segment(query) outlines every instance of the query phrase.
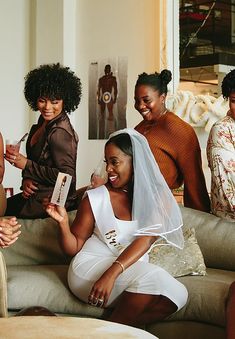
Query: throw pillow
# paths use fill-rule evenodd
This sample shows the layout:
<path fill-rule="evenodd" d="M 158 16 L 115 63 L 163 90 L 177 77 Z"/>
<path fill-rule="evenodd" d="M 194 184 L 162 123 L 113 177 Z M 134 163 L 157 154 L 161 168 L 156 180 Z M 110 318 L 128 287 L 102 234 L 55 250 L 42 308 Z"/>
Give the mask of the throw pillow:
<path fill-rule="evenodd" d="M 183 230 L 184 240 L 185 240 L 184 247 L 182 250 L 175 247 L 166 245 L 160 246 L 156 246 L 152 248 L 149 254 L 149 262 L 157 265 L 169 272 L 172 276 L 177 277 L 188 275 L 206 275 L 206 268 L 203 256 L 195 236 L 195 228 L 188 228 Z"/>

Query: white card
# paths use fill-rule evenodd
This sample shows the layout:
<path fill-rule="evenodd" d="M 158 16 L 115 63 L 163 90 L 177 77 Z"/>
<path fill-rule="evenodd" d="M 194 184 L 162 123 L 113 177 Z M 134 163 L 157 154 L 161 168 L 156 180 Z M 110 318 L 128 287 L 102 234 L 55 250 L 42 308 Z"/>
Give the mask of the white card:
<path fill-rule="evenodd" d="M 72 177 L 71 175 L 65 173 L 59 172 L 57 178 L 55 186 L 53 192 L 51 200 L 51 203 L 64 207 L 67 197 L 69 189 L 71 183 Z"/>

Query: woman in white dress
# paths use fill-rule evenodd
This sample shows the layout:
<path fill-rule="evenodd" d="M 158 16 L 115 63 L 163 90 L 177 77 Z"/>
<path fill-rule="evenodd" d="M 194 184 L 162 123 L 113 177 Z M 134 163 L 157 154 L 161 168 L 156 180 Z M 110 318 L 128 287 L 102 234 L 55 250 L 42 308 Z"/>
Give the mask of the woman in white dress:
<path fill-rule="evenodd" d="M 161 320 L 180 309 L 185 305 L 188 296 L 186 288 L 166 271 L 159 267 L 148 262 L 148 253 L 154 245 L 170 245 L 183 248 L 182 219 L 178 206 L 157 165 L 144 136 L 132 129 L 125 129 L 113 133 L 105 145 L 105 159 L 108 176 L 108 184 L 89 190 L 80 205 L 75 219 L 70 229 L 66 209 L 51 204 L 47 206 L 47 213 L 57 221 L 60 227 L 62 248 L 68 254 L 74 257 L 70 265 L 68 276 L 68 281 L 71 291 L 81 300 L 97 307 L 112 307 L 113 311 L 107 320 L 135 326 Z"/>

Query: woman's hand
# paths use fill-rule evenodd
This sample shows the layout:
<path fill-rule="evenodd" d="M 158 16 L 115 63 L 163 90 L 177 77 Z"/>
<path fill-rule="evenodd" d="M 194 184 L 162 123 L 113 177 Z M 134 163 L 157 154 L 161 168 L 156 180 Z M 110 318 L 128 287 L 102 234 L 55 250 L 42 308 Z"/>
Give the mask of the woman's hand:
<path fill-rule="evenodd" d="M 68 217 L 67 212 L 65 208 L 51 203 L 48 203 L 45 209 L 49 216 L 51 217 L 60 224 L 64 223 L 68 223 Z"/>
<path fill-rule="evenodd" d="M 6 149 L 6 153 L 4 155 L 5 160 L 9 162 L 10 164 L 14 165 L 14 160 L 15 162 L 16 158 L 19 154 L 19 152 L 14 150 L 13 148 L 13 150 L 9 149 Z"/>
<path fill-rule="evenodd" d="M 94 306 L 101 307 L 105 307 L 108 301 L 113 288 L 114 283 L 116 279 L 116 277 L 112 275 L 110 275 L 108 269 L 95 283 L 92 288 L 90 294 L 88 298 L 88 303 Z"/>
<path fill-rule="evenodd" d="M 16 218 L 14 217 L 8 219 L 4 218 L 0 219 L 0 247 L 5 248 L 9 246 L 15 242 L 18 238 L 21 232 L 19 229 L 20 229 L 21 225 L 19 224 L 18 223 Z"/>
<path fill-rule="evenodd" d="M 14 161 L 14 166 L 18 168 L 23 170 L 25 167 L 27 162 L 27 158 L 23 155 L 19 153 L 15 160 Z"/>
<path fill-rule="evenodd" d="M 16 167 L 23 170 L 25 167 L 27 162 L 27 158 L 23 155 L 14 151 L 6 151 L 5 155 L 5 159 L 11 164 Z"/>
<path fill-rule="evenodd" d="M 105 184 L 107 181 L 107 179 L 105 179 L 102 177 L 93 173 L 91 176 L 91 186 L 92 188 L 96 188 L 100 186 Z"/>
<path fill-rule="evenodd" d="M 22 194 L 25 199 L 28 199 L 31 195 L 36 194 L 34 193 L 38 190 L 37 183 L 31 179 L 24 179 L 23 182 L 22 187 L 23 185 L 23 192 Z"/>
<path fill-rule="evenodd" d="M 127 268 L 134 263 L 140 259 L 149 249 L 156 239 L 156 236 L 142 236 L 136 238 L 121 254 L 113 263 L 103 274 L 96 282 L 93 286 L 91 290 L 90 294 L 88 298 L 88 303 L 94 306 L 101 307 L 105 306 L 107 303 L 113 288 L 114 283 L 118 276 L 124 271 L 123 267 Z M 117 264 L 118 260 L 123 265 Z"/>

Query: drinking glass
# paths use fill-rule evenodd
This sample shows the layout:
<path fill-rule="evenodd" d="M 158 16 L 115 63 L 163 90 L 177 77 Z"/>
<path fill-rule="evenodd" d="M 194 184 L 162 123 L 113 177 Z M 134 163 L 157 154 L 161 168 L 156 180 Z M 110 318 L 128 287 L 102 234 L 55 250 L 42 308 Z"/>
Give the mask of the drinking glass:
<path fill-rule="evenodd" d="M 13 152 L 15 152 L 13 153 L 17 156 L 19 153 L 20 147 L 20 143 L 16 140 L 10 139 L 6 139 L 6 151 Z"/>

